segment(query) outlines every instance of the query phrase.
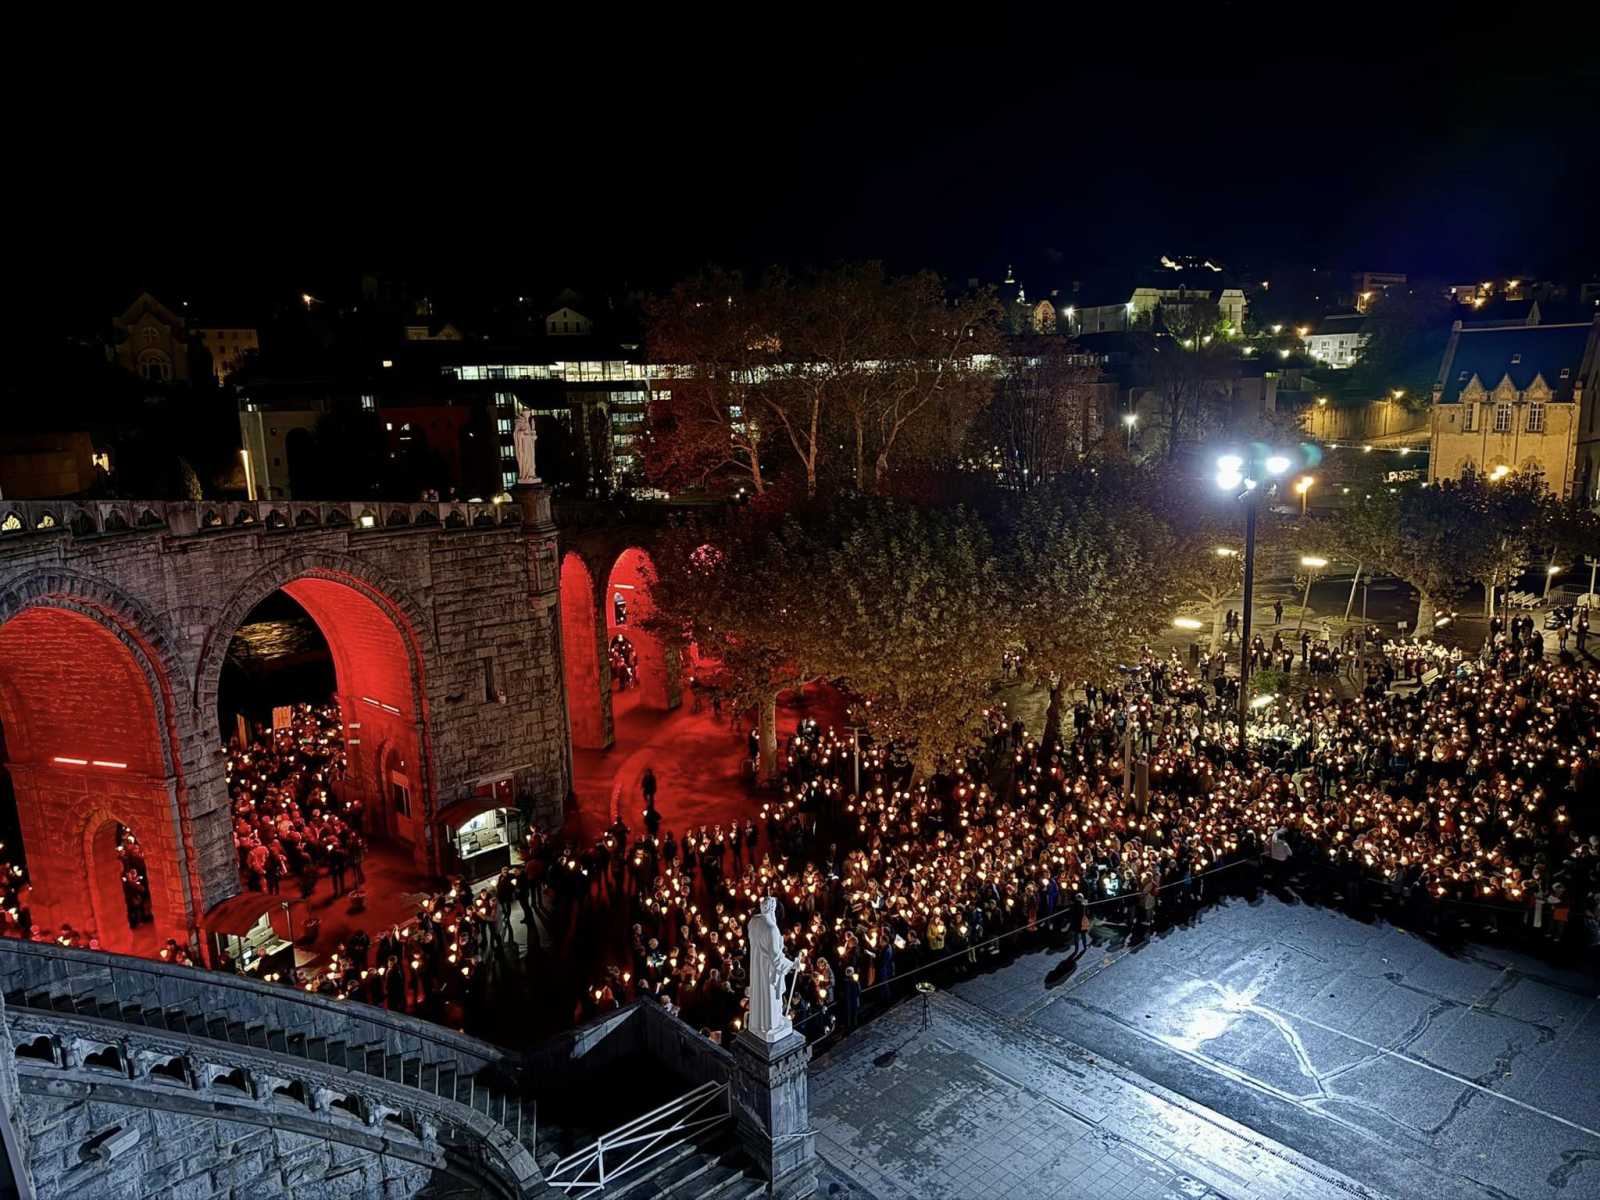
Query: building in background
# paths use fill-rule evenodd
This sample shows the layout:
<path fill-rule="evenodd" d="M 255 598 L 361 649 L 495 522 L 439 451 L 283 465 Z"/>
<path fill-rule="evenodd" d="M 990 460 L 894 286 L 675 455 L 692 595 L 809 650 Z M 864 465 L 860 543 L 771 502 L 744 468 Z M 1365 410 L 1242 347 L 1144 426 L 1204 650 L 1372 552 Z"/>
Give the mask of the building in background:
<path fill-rule="evenodd" d="M 260 352 L 259 330 L 251 327 L 235 326 L 224 327 L 209 325 L 195 328 L 193 334 L 209 355 L 212 373 L 217 383 L 222 384 L 244 366 L 250 356 Z"/>
<path fill-rule="evenodd" d="M 1498 480 L 1514 472 L 1540 473 L 1554 493 L 1600 508 L 1600 319 L 1589 322 L 1476 326 L 1455 322 L 1434 389 L 1430 446 L 1430 480 L 1458 478 L 1470 471 Z"/>
<path fill-rule="evenodd" d="M 28 432 L 0 431 L 0 499 L 36 499 L 78 495 L 89 490 L 96 481 L 96 466 L 109 468 L 109 457 L 95 452 L 90 434 L 86 432 Z"/>
<path fill-rule="evenodd" d="M 189 352 L 188 337 L 184 319 L 146 291 L 141 294 L 123 314 L 113 320 L 116 337 L 115 352 L 116 360 L 125 370 L 147 381 L 161 383 L 188 381 L 189 377 Z"/>
<path fill-rule="evenodd" d="M 1322 318 L 1305 337 L 1307 353 L 1318 362 L 1333 368 L 1346 368 L 1354 365 L 1367 338 L 1365 327 L 1367 319 L 1362 312 L 1343 314 L 1333 314 Z"/>
<path fill-rule="evenodd" d="M 1404 287 L 1408 281 L 1408 275 L 1401 273 L 1364 271 L 1352 273 L 1350 303 L 1360 313 L 1365 313 L 1389 288 Z"/>

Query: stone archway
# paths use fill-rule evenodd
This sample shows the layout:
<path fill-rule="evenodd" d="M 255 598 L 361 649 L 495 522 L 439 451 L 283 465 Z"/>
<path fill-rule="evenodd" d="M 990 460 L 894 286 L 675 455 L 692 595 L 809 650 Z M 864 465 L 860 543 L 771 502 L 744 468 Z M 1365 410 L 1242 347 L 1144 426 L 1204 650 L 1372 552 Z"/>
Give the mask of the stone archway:
<path fill-rule="evenodd" d="M 628 639 L 636 653 L 641 703 L 650 708 L 673 709 L 681 702 L 678 653 L 647 627 L 654 612 L 649 589 L 654 576 L 654 566 L 647 551 L 632 545 L 620 552 L 609 573 L 602 601 L 607 629 L 607 641 L 620 634 Z"/>
<path fill-rule="evenodd" d="M 118 874 L 93 836 L 110 820 L 142 830 L 153 926 L 162 936 L 189 943 L 199 882 L 175 735 L 168 668 L 139 631 L 120 624 L 111 609 L 81 595 L 42 592 L 19 604 L 14 590 L 0 602 L 0 724 L 7 730 L 7 769 L 12 777 L 37 926 L 71 925 L 78 933 L 95 933 L 107 948 L 136 949 L 123 906 L 102 903 Z M 89 814 L 103 814 L 91 831 Z"/>
<path fill-rule="evenodd" d="M 360 562 L 329 556 L 293 556 L 260 571 L 237 590 L 211 628 L 194 689 L 201 728 L 212 727 L 218 745 L 227 738 L 216 711 L 222 662 L 230 639 L 247 614 L 275 590 L 285 592 L 304 610 L 321 633 L 333 660 L 338 703 L 345 726 L 349 771 L 342 785 L 347 796 L 361 800 L 363 810 L 386 825 L 379 831 L 411 845 L 418 870 L 432 871 L 434 847 L 426 832 L 434 798 L 426 684 L 426 626 L 416 605 L 401 590 Z M 385 771 L 390 751 L 406 762 L 409 813 L 395 813 Z"/>
<path fill-rule="evenodd" d="M 561 624 L 564 678 L 573 746 L 585 749 L 606 749 L 613 741 L 612 687 L 605 637 L 606 624 L 598 612 L 600 601 L 590 569 L 577 553 L 569 550 L 562 558 L 560 581 Z"/>

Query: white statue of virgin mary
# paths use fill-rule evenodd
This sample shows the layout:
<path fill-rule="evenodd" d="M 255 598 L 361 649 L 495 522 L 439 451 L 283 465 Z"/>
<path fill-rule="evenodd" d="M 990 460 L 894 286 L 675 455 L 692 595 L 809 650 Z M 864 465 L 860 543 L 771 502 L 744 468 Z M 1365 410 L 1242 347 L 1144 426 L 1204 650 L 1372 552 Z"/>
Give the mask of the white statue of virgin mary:
<path fill-rule="evenodd" d="M 533 414 L 519 405 L 513 428 L 513 445 L 518 471 L 518 484 L 527 484 L 539 482 L 536 471 L 536 431 Z"/>
<path fill-rule="evenodd" d="M 748 1029 L 752 1035 L 770 1043 L 779 1041 L 794 1031 L 784 1003 L 784 986 L 787 975 L 797 964 L 784 953 L 783 938 L 775 919 L 775 898 L 763 897 L 758 911 L 752 914 L 747 927 L 749 946 L 749 979 L 747 994 L 749 1000 Z"/>

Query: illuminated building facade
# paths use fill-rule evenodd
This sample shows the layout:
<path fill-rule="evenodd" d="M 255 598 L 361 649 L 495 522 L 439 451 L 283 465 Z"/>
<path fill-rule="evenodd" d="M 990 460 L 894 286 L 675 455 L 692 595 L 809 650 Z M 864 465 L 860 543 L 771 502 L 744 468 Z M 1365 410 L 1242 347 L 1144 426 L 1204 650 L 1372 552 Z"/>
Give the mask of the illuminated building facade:
<path fill-rule="evenodd" d="M 1503 325 L 1475 328 L 1456 322 L 1434 387 L 1429 481 L 1460 477 L 1470 471 L 1498 480 L 1514 472 L 1538 472 L 1557 495 L 1578 498 L 1594 508 L 1600 504 L 1600 317 L 1589 323 Z"/>

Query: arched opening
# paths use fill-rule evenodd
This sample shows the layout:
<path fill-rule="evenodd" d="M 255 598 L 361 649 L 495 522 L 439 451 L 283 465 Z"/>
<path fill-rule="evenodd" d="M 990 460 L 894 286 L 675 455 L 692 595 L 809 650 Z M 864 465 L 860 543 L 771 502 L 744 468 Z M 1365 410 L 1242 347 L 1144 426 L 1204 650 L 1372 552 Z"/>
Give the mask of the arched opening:
<path fill-rule="evenodd" d="M 613 682 L 613 709 L 620 714 L 634 703 L 632 696 L 637 695 L 637 703 L 653 708 L 668 709 L 677 707 L 680 699 L 677 655 L 647 627 L 654 612 L 648 587 L 654 569 L 647 552 L 632 546 L 619 555 L 608 576 L 604 605 L 608 629 L 607 644 L 619 634 L 626 639 L 635 655 L 638 687 L 618 695 Z"/>
<path fill-rule="evenodd" d="M 219 739 L 226 744 L 230 804 L 242 894 L 207 915 L 216 949 L 256 970 L 275 971 L 291 937 L 303 941 L 325 917 L 341 920 L 347 903 L 335 897 L 358 886 L 374 866 L 401 884 L 430 871 L 426 805 L 430 787 L 422 738 L 421 656 L 401 607 L 362 581 L 328 573 L 291 579 L 256 602 L 238 623 L 215 678 Z"/>
<path fill-rule="evenodd" d="M 562 560 L 560 592 L 564 677 L 573 746 L 585 749 L 604 749 L 610 745 L 613 737 L 611 684 L 606 655 L 601 652 L 602 625 L 596 611 L 597 600 L 592 575 L 578 554 L 568 552 Z"/>
<path fill-rule="evenodd" d="M 107 818 L 90 825 L 85 832 L 91 903 L 102 941 L 110 945 L 125 929 L 137 946 L 145 926 L 153 926 L 153 908 L 148 865 L 143 849 L 133 831 L 116 820 Z"/>
<path fill-rule="evenodd" d="M 189 907 L 181 881 L 184 856 L 173 817 L 179 781 L 172 763 L 162 698 L 156 694 L 158 668 L 141 649 L 85 610 L 37 603 L 0 625 L 0 724 L 4 730 L 4 765 L 14 809 L 7 816 L 20 834 L 20 858 L 33 892 L 22 893 L 19 875 L 5 881 L 5 908 L 17 910 L 16 922 L 43 929 L 65 942 L 149 954 L 167 937 L 188 942 Z M 131 869 L 136 876 L 125 896 L 122 877 Z"/>

